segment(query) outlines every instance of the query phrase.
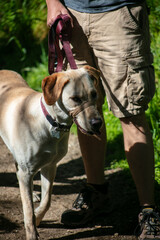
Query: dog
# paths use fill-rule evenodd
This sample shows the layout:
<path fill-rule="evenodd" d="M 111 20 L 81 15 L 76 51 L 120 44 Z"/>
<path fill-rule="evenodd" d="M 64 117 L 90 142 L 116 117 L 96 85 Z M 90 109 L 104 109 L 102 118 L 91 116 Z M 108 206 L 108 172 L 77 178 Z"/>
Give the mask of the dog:
<path fill-rule="evenodd" d="M 51 199 L 52 187 L 56 172 L 56 163 L 63 158 L 67 152 L 68 146 L 69 130 L 74 120 L 78 127 L 84 134 L 95 135 L 100 134 L 100 130 L 102 123 L 102 118 L 97 108 L 97 87 L 100 75 L 99 71 L 89 66 L 85 66 L 75 70 L 70 70 L 63 72 L 58 72 L 46 77 L 42 81 L 42 92 L 37 92 L 30 88 L 22 77 L 17 72 L 6 70 L 0 70 L 0 135 L 14 157 L 22 202 L 26 235 L 27 240 L 38 240 L 38 233 L 36 228 L 40 223 L 50 206 Z M 41 172 L 41 201 L 39 207 L 34 210 L 33 203 L 33 197 L 32 188 L 34 175 L 40 170 Z"/>

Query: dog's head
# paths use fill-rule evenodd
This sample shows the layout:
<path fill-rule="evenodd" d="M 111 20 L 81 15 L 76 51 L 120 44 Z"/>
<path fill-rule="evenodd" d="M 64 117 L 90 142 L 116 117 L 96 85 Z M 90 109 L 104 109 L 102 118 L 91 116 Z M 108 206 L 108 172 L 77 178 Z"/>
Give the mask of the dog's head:
<path fill-rule="evenodd" d="M 102 123 L 102 119 L 97 109 L 97 95 L 98 97 L 97 87 L 99 80 L 100 75 L 99 71 L 89 66 L 85 66 L 81 68 L 74 70 L 70 70 L 65 72 L 55 73 L 45 78 L 42 82 L 42 88 L 45 101 L 49 105 L 54 105 L 56 101 L 60 102 L 60 106 L 64 106 L 64 111 L 73 117 L 73 119 L 81 131 L 85 133 L 92 134 L 98 134 Z"/>

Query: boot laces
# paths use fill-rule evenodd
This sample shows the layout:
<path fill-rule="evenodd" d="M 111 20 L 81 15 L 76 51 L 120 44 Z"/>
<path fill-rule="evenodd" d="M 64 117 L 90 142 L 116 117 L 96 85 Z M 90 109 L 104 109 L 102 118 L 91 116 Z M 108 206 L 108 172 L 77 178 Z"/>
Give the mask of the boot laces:
<path fill-rule="evenodd" d="M 160 234 L 160 217 L 158 213 L 154 211 L 144 211 L 143 213 L 142 211 L 140 218 L 142 215 L 142 219 L 140 220 L 140 224 L 141 232 L 141 234 L 143 230 L 146 230 L 146 234 L 148 235 L 152 235 L 156 236 Z"/>
<path fill-rule="evenodd" d="M 83 188 L 74 202 L 73 205 L 74 208 L 79 209 L 85 209 L 83 208 L 87 209 L 92 206 L 91 200 L 92 190 L 88 188 L 84 188 L 84 190 Z"/>

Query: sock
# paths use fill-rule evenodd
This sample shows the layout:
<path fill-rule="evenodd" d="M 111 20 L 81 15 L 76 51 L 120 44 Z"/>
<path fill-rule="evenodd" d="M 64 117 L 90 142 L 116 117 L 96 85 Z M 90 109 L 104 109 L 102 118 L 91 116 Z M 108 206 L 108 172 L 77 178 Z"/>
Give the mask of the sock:
<path fill-rule="evenodd" d="M 102 192 L 100 193 L 106 194 L 108 191 L 108 186 L 109 184 L 108 183 L 100 184 L 93 184 L 89 183 L 87 184 L 93 186 L 96 190 L 97 191 Z"/>

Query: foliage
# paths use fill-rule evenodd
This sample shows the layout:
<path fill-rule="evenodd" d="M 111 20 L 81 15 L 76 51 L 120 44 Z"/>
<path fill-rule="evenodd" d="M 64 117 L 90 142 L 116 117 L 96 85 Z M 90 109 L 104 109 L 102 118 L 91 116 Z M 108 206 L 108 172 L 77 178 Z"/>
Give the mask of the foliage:
<path fill-rule="evenodd" d="M 150 10 L 150 20 L 149 18 L 150 22 L 151 32 L 152 35 L 156 35 L 160 30 L 160 20 L 159 22 L 160 16 L 160 5 L 159 0 L 147 0 L 147 4 Z"/>
<path fill-rule="evenodd" d="M 150 25 L 151 41 L 151 45 L 152 51 L 154 55 L 154 65 L 157 82 L 160 77 L 160 42 L 160 20 L 159 22 L 160 16 L 160 4 L 159 0 L 147 0 L 147 3 L 150 9 L 150 13 L 149 18 Z"/>
<path fill-rule="evenodd" d="M 3 9 L 3 11 L 0 11 L 0 36 L 1 40 L 0 45 L 0 51 L 3 57 L 0 60 L 0 64 L 1 68 L 7 68 L 19 71 L 25 66 L 29 66 L 33 65 L 36 59 L 40 60 L 39 55 L 41 53 L 39 43 L 43 38 L 39 36 L 44 36 L 46 31 L 46 11 L 45 7 L 46 7 L 45 1 L 41 0 L 23 0 L 25 1 L 17 0 L 12 0 L 8 1 L 2 0 L 0 2 L 0 9 Z"/>
<path fill-rule="evenodd" d="M 149 121 L 152 134 L 153 142 L 154 146 L 155 158 L 155 164 L 156 180 L 160 183 L 160 147 L 160 110 L 159 112 L 160 106 L 160 85 L 157 89 L 157 91 L 153 99 L 150 104 L 150 106 L 147 112 L 148 121 Z"/>
<path fill-rule="evenodd" d="M 22 74 L 29 85 L 32 88 L 38 91 L 41 91 L 41 83 L 44 77 L 47 77 L 45 76 L 49 75 L 47 66 L 48 62 L 48 60 L 47 56 L 43 47 L 41 47 L 42 54 L 40 59 L 41 61 L 36 63 L 36 65 L 32 67 L 28 67 L 24 68 Z"/>

